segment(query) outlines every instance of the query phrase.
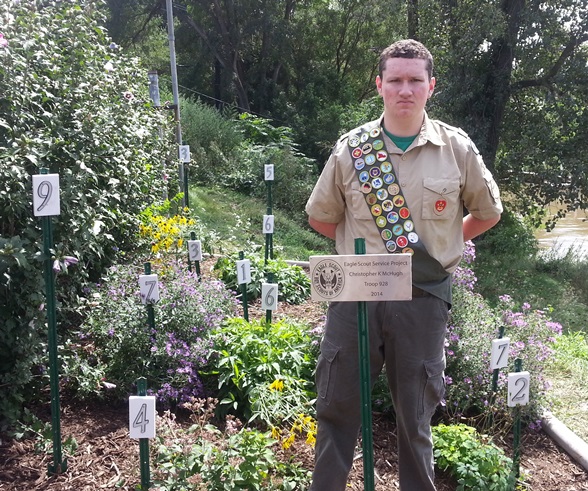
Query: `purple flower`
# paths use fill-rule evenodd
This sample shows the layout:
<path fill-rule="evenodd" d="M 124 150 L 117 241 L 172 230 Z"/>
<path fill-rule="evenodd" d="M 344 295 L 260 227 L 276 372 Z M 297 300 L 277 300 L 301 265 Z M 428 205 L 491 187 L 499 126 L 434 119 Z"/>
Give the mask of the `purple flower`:
<path fill-rule="evenodd" d="M 64 259 L 64 264 L 66 268 L 71 265 L 73 265 L 77 264 L 79 260 L 76 258 L 72 256 L 64 256 L 63 261 Z"/>
<path fill-rule="evenodd" d="M 4 48 L 8 46 L 8 42 L 4 37 L 3 33 L 0 33 L 0 48 Z"/>
<path fill-rule="evenodd" d="M 57 273 L 61 271 L 61 266 L 59 260 L 55 259 L 57 260 L 54 260 L 52 269 L 53 269 L 54 272 Z"/>

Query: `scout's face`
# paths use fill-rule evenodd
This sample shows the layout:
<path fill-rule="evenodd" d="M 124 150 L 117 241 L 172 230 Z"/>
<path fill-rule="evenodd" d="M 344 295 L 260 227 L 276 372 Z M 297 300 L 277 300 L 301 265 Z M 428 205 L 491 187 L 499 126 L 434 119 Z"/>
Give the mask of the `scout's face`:
<path fill-rule="evenodd" d="M 376 82 L 377 89 L 384 102 L 386 120 L 390 119 L 397 124 L 401 123 L 408 124 L 415 123 L 420 128 L 427 100 L 432 95 L 435 85 L 435 77 L 429 78 L 426 66 L 426 60 L 414 58 L 388 58 L 381 76 L 377 75 Z"/>

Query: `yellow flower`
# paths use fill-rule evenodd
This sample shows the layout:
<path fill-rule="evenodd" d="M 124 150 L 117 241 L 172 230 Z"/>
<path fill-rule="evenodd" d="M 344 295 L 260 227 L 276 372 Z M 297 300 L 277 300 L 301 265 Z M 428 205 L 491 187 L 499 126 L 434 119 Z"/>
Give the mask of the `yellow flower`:
<path fill-rule="evenodd" d="M 295 435 L 294 434 L 290 434 L 288 438 L 283 441 L 282 445 L 283 449 L 287 449 L 291 446 L 295 439 Z"/>
<path fill-rule="evenodd" d="M 306 443 L 314 447 L 316 442 L 316 436 L 314 432 L 310 432 L 310 430 L 307 434 L 307 436 Z"/>
<path fill-rule="evenodd" d="M 282 380 L 276 379 L 270 384 L 269 389 L 271 390 L 275 390 L 282 391 L 284 387 L 284 384 Z"/>
<path fill-rule="evenodd" d="M 275 427 L 272 426 L 271 433 L 272 438 L 279 440 L 281 435 L 281 431 L 279 428 Z"/>
<path fill-rule="evenodd" d="M 178 241 L 178 248 L 181 248 L 182 247 L 184 242 L 182 238 L 181 237 Z"/>

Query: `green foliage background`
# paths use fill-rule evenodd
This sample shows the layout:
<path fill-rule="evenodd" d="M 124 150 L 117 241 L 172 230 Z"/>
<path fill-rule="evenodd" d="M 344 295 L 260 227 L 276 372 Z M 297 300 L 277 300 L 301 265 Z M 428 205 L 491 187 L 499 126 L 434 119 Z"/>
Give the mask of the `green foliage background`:
<path fill-rule="evenodd" d="M 136 60 L 123 55 L 107 36 L 99 2 L 0 2 L 0 24 L 6 45 L 0 48 L 0 253 L 0 414 L 13 418 L 16 406 L 25 399 L 24 386 L 35 381 L 44 382 L 46 333 L 42 271 L 42 236 L 38 220 L 33 216 L 31 175 L 38 174 L 43 167 L 60 176 L 61 215 L 53 220 L 55 245 L 51 260 L 63 260 L 65 255 L 76 257 L 80 263 L 57 275 L 59 320 L 63 326 L 78 319 L 75 304 L 85 281 L 98 278 L 120 251 L 132 250 L 138 213 L 164 193 L 168 137 L 159 138 L 159 129 L 171 136 L 169 117 L 153 108 L 147 93 L 147 75 Z"/>

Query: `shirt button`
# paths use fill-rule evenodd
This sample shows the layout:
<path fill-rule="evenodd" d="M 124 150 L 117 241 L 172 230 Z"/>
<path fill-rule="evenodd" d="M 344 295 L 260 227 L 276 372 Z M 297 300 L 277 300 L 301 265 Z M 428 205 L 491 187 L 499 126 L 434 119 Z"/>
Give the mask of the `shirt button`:
<path fill-rule="evenodd" d="M 406 160 L 406 156 L 404 155 L 402 155 L 401 160 L 404 161 Z"/>

